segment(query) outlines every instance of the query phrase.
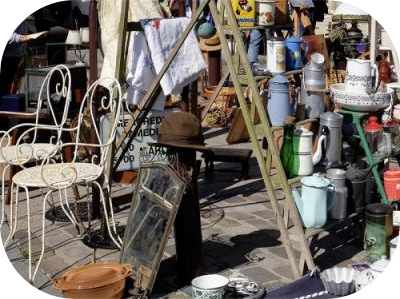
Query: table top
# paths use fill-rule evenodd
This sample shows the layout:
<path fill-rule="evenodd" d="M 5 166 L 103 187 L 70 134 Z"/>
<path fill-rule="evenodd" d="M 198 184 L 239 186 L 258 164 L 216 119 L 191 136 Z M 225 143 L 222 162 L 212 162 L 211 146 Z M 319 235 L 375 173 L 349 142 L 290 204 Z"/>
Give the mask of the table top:
<path fill-rule="evenodd" d="M 35 113 L 24 112 L 4 111 L 0 111 L 0 118 L 19 119 L 28 120 L 32 120 L 36 119 L 37 114 Z M 49 119 L 50 115 L 45 113 L 39 113 L 39 119 Z"/>

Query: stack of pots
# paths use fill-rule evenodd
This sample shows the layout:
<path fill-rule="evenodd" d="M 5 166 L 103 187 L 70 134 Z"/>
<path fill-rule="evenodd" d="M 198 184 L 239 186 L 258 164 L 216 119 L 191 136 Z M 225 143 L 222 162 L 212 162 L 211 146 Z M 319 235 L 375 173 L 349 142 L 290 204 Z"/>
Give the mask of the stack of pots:
<path fill-rule="evenodd" d="M 303 77 L 301 89 L 301 96 L 302 102 L 305 106 L 305 112 L 307 118 L 319 118 L 321 113 L 323 113 L 325 108 L 324 97 L 325 99 L 326 82 L 325 77 L 324 56 L 321 54 L 316 52 L 311 55 L 310 60 L 304 68 L 303 71 Z"/>

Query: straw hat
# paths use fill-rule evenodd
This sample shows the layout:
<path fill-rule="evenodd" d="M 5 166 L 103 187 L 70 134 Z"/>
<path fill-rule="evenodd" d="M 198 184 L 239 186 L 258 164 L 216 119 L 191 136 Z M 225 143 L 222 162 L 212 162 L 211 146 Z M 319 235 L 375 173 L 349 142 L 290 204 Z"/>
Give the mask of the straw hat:
<path fill-rule="evenodd" d="M 156 143 L 148 143 L 149 145 L 156 146 L 162 146 L 180 148 L 197 150 L 203 152 L 211 151 L 205 146 L 204 137 L 201 130 L 201 123 L 197 117 L 190 113 L 186 112 L 173 112 L 166 116 L 162 121 L 159 130 L 158 139 Z"/>
<path fill-rule="evenodd" d="M 200 38 L 200 47 L 202 51 L 217 51 L 222 49 L 222 46 L 219 37 L 218 33 L 215 33 L 211 38 L 205 39 Z"/>

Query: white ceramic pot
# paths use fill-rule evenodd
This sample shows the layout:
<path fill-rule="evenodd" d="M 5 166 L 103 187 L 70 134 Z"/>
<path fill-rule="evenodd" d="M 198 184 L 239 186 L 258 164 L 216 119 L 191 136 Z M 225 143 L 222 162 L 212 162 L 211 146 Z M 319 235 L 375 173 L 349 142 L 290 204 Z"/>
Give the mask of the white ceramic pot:
<path fill-rule="evenodd" d="M 345 81 L 346 85 L 346 91 L 354 93 L 364 94 L 368 93 L 368 94 L 375 90 L 379 80 L 377 65 L 373 64 L 368 60 L 351 59 L 347 58 L 346 75 Z M 372 82 L 374 76 L 375 78 L 375 83 Z"/>

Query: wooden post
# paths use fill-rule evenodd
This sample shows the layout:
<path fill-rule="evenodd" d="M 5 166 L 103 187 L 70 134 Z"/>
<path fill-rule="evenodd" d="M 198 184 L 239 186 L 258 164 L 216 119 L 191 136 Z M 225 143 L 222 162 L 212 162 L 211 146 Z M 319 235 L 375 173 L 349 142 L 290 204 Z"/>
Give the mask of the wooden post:
<path fill-rule="evenodd" d="M 180 205 L 175 221 L 175 237 L 176 247 L 177 265 L 178 283 L 182 286 L 188 285 L 194 277 L 203 274 L 204 269 L 203 261 L 202 238 L 199 199 L 197 181 L 198 177 L 196 163 L 196 150 L 180 149 L 177 152 L 179 163 L 184 164 L 186 168 L 188 167 L 192 169 L 192 178 L 190 182 L 187 186 Z"/>
<path fill-rule="evenodd" d="M 89 85 L 93 84 L 97 79 L 98 75 L 97 46 L 97 14 L 98 16 L 97 9 L 97 3 L 95 0 L 91 0 L 89 8 L 89 61 L 90 65 L 89 70 Z"/>

